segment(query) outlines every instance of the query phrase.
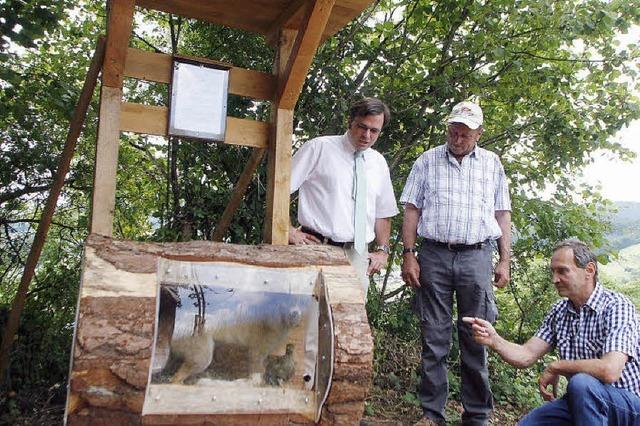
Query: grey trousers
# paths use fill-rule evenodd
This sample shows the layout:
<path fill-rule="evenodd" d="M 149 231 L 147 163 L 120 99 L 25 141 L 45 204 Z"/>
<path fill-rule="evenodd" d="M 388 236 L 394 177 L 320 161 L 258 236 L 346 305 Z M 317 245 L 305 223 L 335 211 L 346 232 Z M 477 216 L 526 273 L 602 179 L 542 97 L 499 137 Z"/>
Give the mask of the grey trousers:
<path fill-rule="evenodd" d="M 444 410 L 448 394 L 447 356 L 450 350 L 452 331 L 452 311 L 454 294 L 457 303 L 458 315 L 457 327 L 461 356 L 460 375 L 464 412 L 462 418 L 463 424 L 484 426 L 493 407 L 492 394 L 489 386 L 487 353 L 484 347 L 473 340 L 469 327 L 460 319 L 464 316 L 476 316 L 495 323 L 497 312 L 492 286 L 492 246 L 486 243 L 482 248 L 457 251 L 423 242 L 418 258 L 420 266 L 420 287 L 416 292 L 414 308 L 421 325 L 422 344 L 421 365 L 422 378 L 418 390 L 418 396 L 426 417 L 442 423 L 445 419 Z"/>

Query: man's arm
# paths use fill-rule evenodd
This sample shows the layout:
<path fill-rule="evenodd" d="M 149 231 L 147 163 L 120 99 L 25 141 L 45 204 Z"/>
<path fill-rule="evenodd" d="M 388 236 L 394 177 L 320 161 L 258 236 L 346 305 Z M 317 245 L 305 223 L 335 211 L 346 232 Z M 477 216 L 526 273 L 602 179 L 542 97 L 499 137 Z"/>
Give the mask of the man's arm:
<path fill-rule="evenodd" d="M 539 338 L 534 336 L 522 345 L 510 342 L 500 336 L 490 322 L 479 318 L 471 317 L 463 317 L 463 321 L 471 325 L 473 338 L 479 343 L 489 347 L 498 353 L 505 362 L 517 368 L 527 368 L 552 349 L 551 345 Z"/>
<path fill-rule="evenodd" d="M 420 209 L 410 203 L 406 203 L 405 205 L 402 229 L 403 248 L 415 248 L 417 236 L 417 228 L 421 213 Z M 420 284 L 419 280 L 420 268 L 418 262 L 414 253 L 406 253 L 403 255 L 402 268 L 402 277 L 405 282 L 406 283 L 415 288 L 419 288 Z"/>
<path fill-rule="evenodd" d="M 546 401 L 554 400 L 557 396 L 557 384 L 560 375 L 568 377 L 578 373 L 586 373 L 598 379 L 607 385 L 617 381 L 620 377 L 628 358 L 627 355 L 621 352 L 610 352 L 605 354 L 599 359 L 567 360 L 558 360 L 551 363 L 546 367 L 539 380 L 539 388 L 542 398 Z M 551 385 L 551 390 L 547 389 Z"/>
<path fill-rule="evenodd" d="M 387 218 L 376 218 L 374 226 L 375 238 L 376 244 L 382 246 L 388 246 L 391 230 L 391 217 Z M 381 268 L 387 265 L 388 259 L 388 254 L 382 250 L 378 250 L 368 254 L 369 264 L 367 272 L 368 275 L 379 272 Z"/>
<path fill-rule="evenodd" d="M 511 212 L 507 210 L 499 210 L 495 212 L 495 217 L 501 230 L 502 234 L 500 238 L 497 241 L 499 256 L 499 261 L 495 268 L 494 284 L 499 288 L 502 288 L 506 286 L 510 278 L 510 268 L 511 246 L 512 237 L 511 224 Z"/>
<path fill-rule="evenodd" d="M 586 373 L 598 379 L 604 383 L 610 384 L 619 380 L 626 363 L 628 359 L 628 355 L 621 352 L 610 352 L 605 354 L 599 359 L 567 360 L 557 360 L 548 365 L 546 369 L 549 373 L 558 375 L 569 376 L 578 373 Z"/>

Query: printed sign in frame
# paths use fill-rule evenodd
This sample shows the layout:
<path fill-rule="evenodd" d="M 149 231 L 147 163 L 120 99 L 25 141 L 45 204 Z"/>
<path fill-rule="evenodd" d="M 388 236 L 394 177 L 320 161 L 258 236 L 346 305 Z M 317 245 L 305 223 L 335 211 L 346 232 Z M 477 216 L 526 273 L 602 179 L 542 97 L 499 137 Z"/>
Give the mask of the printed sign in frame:
<path fill-rule="evenodd" d="M 168 127 L 168 136 L 178 136 L 217 141 L 224 141 L 226 128 L 229 67 L 216 64 L 206 63 L 174 56 L 173 61 L 170 89 L 170 101 Z"/>

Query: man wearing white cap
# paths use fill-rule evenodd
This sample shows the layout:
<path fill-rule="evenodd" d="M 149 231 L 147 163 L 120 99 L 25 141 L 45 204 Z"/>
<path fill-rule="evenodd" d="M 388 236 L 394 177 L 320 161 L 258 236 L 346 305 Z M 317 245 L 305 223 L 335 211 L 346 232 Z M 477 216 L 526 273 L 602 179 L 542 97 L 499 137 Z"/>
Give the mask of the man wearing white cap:
<path fill-rule="evenodd" d="M 508 187 L 503 167 L 497 155 L 476 145 L 482 135 L 483 112 L 477 104 L 465 101 L 454 106 L 448 118 L 447 143 L 423 153 L 414 164 L 400 199 L 405 208 L 402 234 L 404 243 L 402 273 L 404 281 L 416 289 L 415 310 L 421 323 L 422 345 L 421 368 L 423 377 L 417 392 L 425 417 L 416 424 L 427 425 L 445 424 L 444 410 L 448 394 L 447 357 L 451 343 L 452 309 L 454 296 L 457 304 L 458 317 L 457 326 L 461 356 L 460 367 L 462 403 L 465 411 L 462 416 L 463 425 L 486 425 L 493 406 L 488 377 L 486 349 L 474 340 L 461 318 L 467 316 L 483 318 L 491 322 L 495 321 L 497 313 L 492 286 L 492 273 L 497 287 L 504 287 L 509 279 L 511 232 L 511 208 Z M 496 239 L 500 259 L 494 269 L 492 263 L 493 243 Z M 423 237 L 419 252 L 416 248 L 417 235 Z"/>

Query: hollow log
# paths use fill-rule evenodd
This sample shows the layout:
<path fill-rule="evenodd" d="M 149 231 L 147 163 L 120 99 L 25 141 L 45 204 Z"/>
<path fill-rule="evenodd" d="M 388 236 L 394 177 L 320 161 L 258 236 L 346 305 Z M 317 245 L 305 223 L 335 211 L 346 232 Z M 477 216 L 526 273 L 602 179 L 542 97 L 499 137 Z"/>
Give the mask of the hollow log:
<path fill-rule="evenodd" d="M 157 270 L 158 257 L 180 260 L 204 262 L 225 262 L 274 268 L 315 268 L 320 271 L 326 290 L 334 331 L 334 356 L 332 384 L 320 420 L 320 424 L 358 424 L 364 409 L 364 402 L 372 377 L 373 343 L 364 305 L 364 294 L 355 272 L 341 249 L 329 246 L 247 246 L 199 241 L 180 243 L 155 243 L 124 241 L 92 234 L 86 241 L 74 340 L 68 398 L 65 418 L 69 425 L 194 424 L 310 424 L 309 420 L 295 413 L 239 413 L 231 415 L 186 415 L 142 417 L 142 409 L 148 381 L 151 359 L 158 287 Z"/>

